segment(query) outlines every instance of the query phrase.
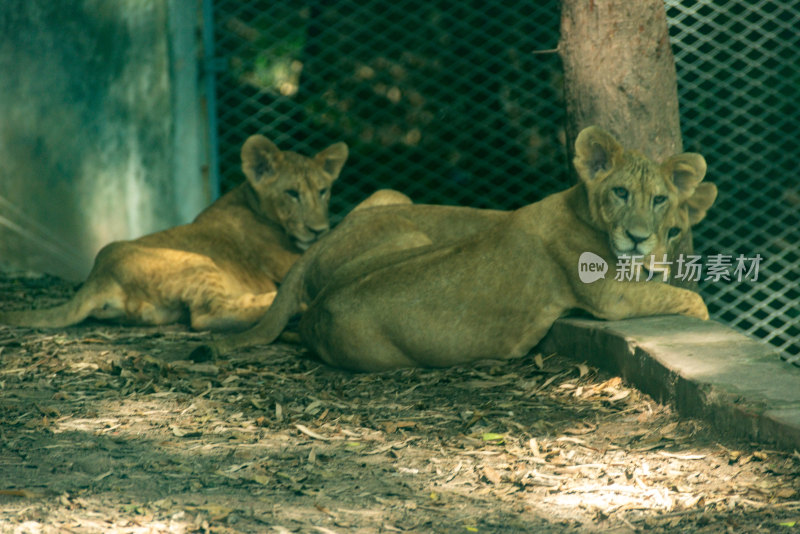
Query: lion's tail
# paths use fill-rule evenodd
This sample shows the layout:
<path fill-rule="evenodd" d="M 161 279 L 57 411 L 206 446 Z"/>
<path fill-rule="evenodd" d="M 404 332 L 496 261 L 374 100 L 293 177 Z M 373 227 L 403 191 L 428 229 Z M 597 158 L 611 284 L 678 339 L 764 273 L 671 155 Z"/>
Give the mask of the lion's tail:
<path fill-rule="evenodd" d="M 16 311 L 0 312 L 0 324 L 38 328 L 60 328 L 76 324 L 86 319 L 97 310 L 107 308 L 113 304 L 109 302 L 109 295 L 107 291 L 101 291 L 91 278 L 66 302 L 53 308 Z"/>
<path fill-rule="evenodd" d="M 302 311 L 305 291 L 304 282 L 306 271 L 306 265 L 310 260 L 311 255 L 307 252 L 294 264 L 280 285 L 275 299 L 260 320 L 251 328 L 243 332 L 219 339 L 211 344 L 211 348 L 218 354 L 224 354 L 236 349 L 247 347 L 259 344 L 271 344 L 279 337 L 293 316 Z"/>

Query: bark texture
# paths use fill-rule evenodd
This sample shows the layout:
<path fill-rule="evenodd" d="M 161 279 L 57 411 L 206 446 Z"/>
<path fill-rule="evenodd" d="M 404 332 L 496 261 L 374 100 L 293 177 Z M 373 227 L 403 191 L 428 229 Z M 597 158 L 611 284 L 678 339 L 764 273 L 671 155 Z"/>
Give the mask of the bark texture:
<path fill-rule="evenodd" d="M 637 149 L 657 161 L 682 151 L 674 59 L 670 46 L 665 8 L 662 0 L 562 0 L 560 55 L 563 61 L 567 122 L 567 144 L 571 162 L 574 139 L 582 128 L 594 124 L 612 133 L 625 147 Z"/>

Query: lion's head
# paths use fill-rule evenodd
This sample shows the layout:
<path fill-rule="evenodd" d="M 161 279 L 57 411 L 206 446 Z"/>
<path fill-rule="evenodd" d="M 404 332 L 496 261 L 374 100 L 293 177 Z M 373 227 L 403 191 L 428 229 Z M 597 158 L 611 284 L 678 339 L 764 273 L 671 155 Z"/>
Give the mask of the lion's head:
<path fill-rule="evenodd" d="M 661 164 L 657 164 L 638 152 L 625 150 L 611 135 L 597 127 L 591 126 L 580 132 L 576 140 L 574 165 L 585 188 L 589 211 L 588 217 L 592 225 L 608 234 L 610 247 L 615 256 L 654 256 L 660 261 L 662 253 L 671 252 L 667 248 L 687 232 L 692 221 L 688 214 L 688 204 L 706 173 L 706 162 L 700 154 L 686 153 L 673 156 Z"/>
<path fill-rule="evenodd" d="M 692 243 L 692 233 L 691 228 L 705 218 L 708 209 L 713 205 L 718 193 L 716 185 L 709 182 L 703 182 L 698 185 L 691 197 L 681 204 L 670 208 L 667 215 L 658 231 L 659 237 L 659 245 L 654 250 L 651 257 L 646 259 L 644 269 L 658 271 L 660 280 L 669 282 L 673 285 L 690 289 L 696 289 L 696 283 L 693 279 L 684 277 L 680 278 L 674 277 L 677 273 L 675 267 L 678 261 L 687 261 L 694 253 Z M 651 261 L 660 263 L 665 256 L 667 257 L 666 266 L 659 267 L 652 269 Z"/>
<path fill-rule="evenodd" d="M 242 168 L 253 194 L 252 202 L 256 211 L 281 225 L 299 250 L 304 250 L 330 228 L 328 212 L 331 186 L 338 176 L 348 156 L 348 146 L 341 142 L 332 145 L 311 158 L 290 151 L 280 151 L 276 145 L 261 135 L 255 135 L 248 138 L 241 151 Z"/>

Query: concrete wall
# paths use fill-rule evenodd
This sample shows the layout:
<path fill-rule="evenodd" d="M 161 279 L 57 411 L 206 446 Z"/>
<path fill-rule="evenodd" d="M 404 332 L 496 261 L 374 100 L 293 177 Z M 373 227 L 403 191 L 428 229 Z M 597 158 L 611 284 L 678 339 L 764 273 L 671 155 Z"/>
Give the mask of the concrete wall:
<path fill-rule="evenodd" d="M 86 276 L 97 251 L 110 241 L 131 238 L 190 220 L 209 200 L 201 169 L 205 159 L 197 80 L 197 2 L 190 0 L 73 0 L 55 3 L 50 0 L 4 0 L 0 5 L 0 175 L 0 269 L 27 269 L 47 272 L 76 280 Z"/>

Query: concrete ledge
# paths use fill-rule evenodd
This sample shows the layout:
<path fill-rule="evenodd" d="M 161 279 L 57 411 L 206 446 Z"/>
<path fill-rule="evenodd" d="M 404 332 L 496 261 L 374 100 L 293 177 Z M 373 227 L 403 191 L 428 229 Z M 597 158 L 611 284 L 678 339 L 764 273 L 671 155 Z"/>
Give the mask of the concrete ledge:
<path fill-rule="evenodd" d="M 768 345 L 751 339 L 715 321 L 704 321 L 678 316 L 661 316 L 620 321 L 602 321 L 580 318 L 571 318 L 558 320 L 539 347 L 544 352 L 558 352 L 606 369 L 617 374 L 660 402 L 670 404 L 682 415 L 704 418 L 717 429 L 729 435 L 748 439 L 783 448 L 800 450 L 800 369 L 782 360 L 776 350 Z"/>

